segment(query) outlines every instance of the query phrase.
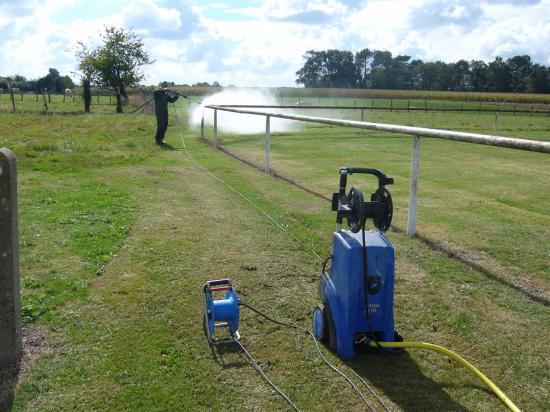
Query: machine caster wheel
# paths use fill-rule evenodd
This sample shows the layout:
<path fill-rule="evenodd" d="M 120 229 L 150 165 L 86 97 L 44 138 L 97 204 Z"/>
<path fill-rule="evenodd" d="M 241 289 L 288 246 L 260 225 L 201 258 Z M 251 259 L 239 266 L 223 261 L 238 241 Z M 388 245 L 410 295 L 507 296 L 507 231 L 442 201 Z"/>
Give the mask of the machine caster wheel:
<path fill-rule="evenodd" d="M 317 305 L 313 312 L 312 319 L 313 333 L 316 339 L 321 342 L 326 343 L 328 338 L 328 324 L 326 316 L 323 305 Z"/>

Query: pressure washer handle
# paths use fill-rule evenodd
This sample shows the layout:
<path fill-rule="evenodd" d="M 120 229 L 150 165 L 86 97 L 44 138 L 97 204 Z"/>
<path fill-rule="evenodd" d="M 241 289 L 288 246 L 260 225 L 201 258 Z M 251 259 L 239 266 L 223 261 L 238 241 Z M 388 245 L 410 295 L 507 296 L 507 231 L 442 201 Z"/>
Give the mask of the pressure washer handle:
<path fill-rule="evenodd" d="M 230 279 L 226 278 L 226 279 L 213 280 L 209 281 L 206 282 L 204 287 L 205 291 L 212 292 L 226 290 L 230 290 L 234 288 Z"/>
<path fill-rule="evenodd" d="M 378 178 L 379 186 L 380 187 L 384 186 L 388 184 L 393 184 L 394 182 L 393 178 L 389 178 L 381 171 L 377 169 L 367 168 L 346 167 L 348 168 L 341 168 L 341 180 L 342 178 L 342 173 L 343 169 L 346 169 L 346 175 L 355 173 L 372 174 Z"/>

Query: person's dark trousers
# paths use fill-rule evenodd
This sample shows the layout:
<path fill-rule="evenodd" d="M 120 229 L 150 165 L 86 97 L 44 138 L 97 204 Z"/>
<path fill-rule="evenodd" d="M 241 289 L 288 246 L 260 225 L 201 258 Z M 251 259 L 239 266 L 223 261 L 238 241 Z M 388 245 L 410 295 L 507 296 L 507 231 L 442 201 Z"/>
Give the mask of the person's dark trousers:
<path fill-rule="evenodd" d="M 160 115 L 157 114 L 157 131 L 155 137 L 156 143 L 159 144 L 163 143 L 163 141 L 168 125 L 168 113 L 166 112 Z"/>

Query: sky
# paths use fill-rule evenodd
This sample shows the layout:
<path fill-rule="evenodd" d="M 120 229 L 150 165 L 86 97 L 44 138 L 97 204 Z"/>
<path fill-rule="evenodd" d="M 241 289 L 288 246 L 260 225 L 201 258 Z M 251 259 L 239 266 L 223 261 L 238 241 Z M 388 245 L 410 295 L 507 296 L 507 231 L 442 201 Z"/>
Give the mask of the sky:
<path fill-rule="evenodd" d="M 550 0 L 452 0 L 446 1 L 420 0 L 164 0 L 0 0 L 0 75 L 19 74 L 31 79 L 46 75 L 50 66 L 78 80 L 75 52 L 79 41 L 93 47 L 106 26 L 116 26 L 131 30 L 141 36 L 154 63 L 144 68 L 147 77 L 144 84 L 157 84 L 161 81 L 173 81 L 178 84 L 190 84 L 203 81 L 240 86 L 295 86 L 296 72 L 304 63 L 303 56 L 306 51 L 335 48 L 354 52 L 365 48 L 391 51 L 394 55 L 403 54 L 428 61 L 491 60 L 496 56 L 509 57 L 520 54 L 529 54 L 536 63 L 550 65 Z"/>

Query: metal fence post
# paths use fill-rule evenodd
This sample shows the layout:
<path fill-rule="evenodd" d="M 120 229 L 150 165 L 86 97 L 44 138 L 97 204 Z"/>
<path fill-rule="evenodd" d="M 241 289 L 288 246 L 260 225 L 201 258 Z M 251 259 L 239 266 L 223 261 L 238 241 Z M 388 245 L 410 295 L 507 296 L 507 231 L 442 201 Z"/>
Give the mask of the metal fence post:
<path fill-rule="evenodd" d="M 217 111 L 218 110 L 214 109 L 214 147 L 217 148 L 217 135 L 218 137 L 217 128 Z"/>
<path fill-rule="evenodd" d="M 420 136 L 414 134 L 413 139 L 412 155 L 411 164 L 410 187 L 409 200 L 408 217 L 407 230 L 407 234 L 412 237 L 416 235 L 416 219 L 417 197 L 418 185 L 420 154 Z"/>
<path fill-rule="evenodd" d="M 203 109 L 201 120 L 201 139 L 203 139 L 205 138 L 204 123 L 204 111 Z"/>
<path fill-rule="evenodd" d="M 264 171 L 266 175 L 269 175 L 270 168 L 269 164 L 270 158 L 270 140 L 271 136 L 270 129 L 270 116 L 266 116 L 266 121 L 265 142 L 265 156 L 264 167 Z"/>
<path fill-rule="evenodd" d="M 0 276 L 0 370 L 17 364 L 20 359 L 22 350 L 20 292 L 18 225 L 17 202 L 17 180 L 16 161 L 10 150 L 4 148 L 0 150 Z"/>
<path fill-rule="evenodd" d="M 363 122 L 364 122 L 364 108 L 361 108 L 360 113 L 360 121 Z M 360 134 L 363 134 L 364 130 L 362 127 L 360 130 Z"/>

